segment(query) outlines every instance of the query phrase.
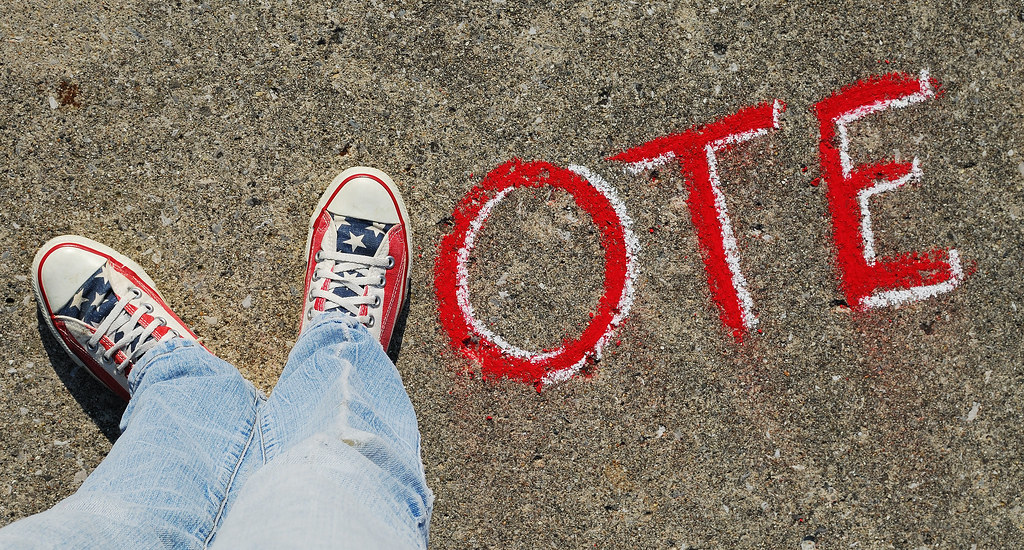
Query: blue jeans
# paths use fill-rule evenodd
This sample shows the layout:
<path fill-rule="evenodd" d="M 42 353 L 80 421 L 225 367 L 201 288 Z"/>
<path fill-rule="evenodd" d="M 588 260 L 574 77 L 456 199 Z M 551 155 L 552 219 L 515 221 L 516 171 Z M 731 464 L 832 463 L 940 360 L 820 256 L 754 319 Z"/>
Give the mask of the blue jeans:
<path fill-rule="evenodd" d="M 120 424 L 123 432 L 108 455 L 75 493 L 49 510 L 0 528 L 0 548 L 426 548 L 433 497 L 425 482 L 415 415 L 396 368 L 366 329 L 347 316 L 335 313 L 322 316 L 300 336 L 274 391 L 267 399 L 233 367 L 198 345 L 178 340 L 157 345 L 132 371 L 129 380 L 132 397 Z"/>

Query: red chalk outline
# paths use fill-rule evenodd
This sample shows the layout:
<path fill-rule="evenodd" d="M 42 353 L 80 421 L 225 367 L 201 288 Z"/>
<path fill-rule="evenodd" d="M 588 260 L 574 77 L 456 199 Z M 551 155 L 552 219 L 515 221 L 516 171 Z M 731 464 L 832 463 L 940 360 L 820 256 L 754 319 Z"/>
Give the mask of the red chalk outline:
<path fill-rule="evenodd" d="M 637 270 L 635 259 L 639 246 L 630 228 L 632 224 L 623 205 L 609 184 L 582 166 L 559 167 L 544 161 L 525 162 L 514 159 L 490 171 L 481 182 L 467 193 L 454 210 L 454 230 L 443 238 L 435 268 L 435 284 L 441 323 L 448 335 L 453 348 L 479 364 L 483 375 L 488 378 L 506 378 L 534 384 L 539 391 L 544 385 L 568 379 L 586 364 L 600 359 L 602 349 L 615 329 L 627 316 L 633 300 L 633 284 Z M 507 342 L 475 318 L 469 296 L 467 263 L 477 235 L 495 206 L 513 189 L 523 187 L 537 188 L 548 185 L 568 192 L 579 207 L 588 213 L 598 229 L 604 251 L 604 290 L 592 320 L 576 340 L 567 340 L 558 348 L 537 353 L 521 349 Z"/>

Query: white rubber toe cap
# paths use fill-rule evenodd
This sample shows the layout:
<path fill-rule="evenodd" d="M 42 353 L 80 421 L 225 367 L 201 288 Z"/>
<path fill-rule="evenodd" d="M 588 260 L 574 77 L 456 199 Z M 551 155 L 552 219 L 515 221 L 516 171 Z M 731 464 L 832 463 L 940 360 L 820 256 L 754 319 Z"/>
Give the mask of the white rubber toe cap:
<path fill-rule="evenodd" d="M 72 245 L 65 240 L 58 238 L 51 241 L 40 250 L 34 263 L 35 276 L 51 312 L 58 311 L 69 302 L 89 277 L 95 273 L 107 260 L 103 257 Z"/>
<path fill-rule="evenodd" d="M 383 172 L 370 168 L 360 167 L 355 169 L 350 169 L 338 176 L 335 181 L 352 178 L 341 187 L 327 206 L 327 210 L 333 214 L 389 224 L 394 224 L 403 221 L 396 203 L 400 203 L 400 198 L 393 196 L 391 189 L 395 183 Z"/>

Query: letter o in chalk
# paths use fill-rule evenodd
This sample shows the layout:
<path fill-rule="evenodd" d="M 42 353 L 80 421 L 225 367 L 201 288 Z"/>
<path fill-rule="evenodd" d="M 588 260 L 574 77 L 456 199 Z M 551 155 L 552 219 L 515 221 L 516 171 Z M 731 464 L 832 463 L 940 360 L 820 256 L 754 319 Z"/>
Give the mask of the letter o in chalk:
<path fill-rule="evenodd" d="M 443 238 L 435 268 L 435 286 L 441 323 L 456 350 L 480 365 L 482 376 L 489 378 L 506 378 L 533 384 L 539 390 L 546 384 L 568 379 L 586 364 L 600 359 L 601 350 L 615 329 L 627 316 L 633 300 L 633 284 L 637 269 L 635 260 L 638 244 L 630 228 L 632 224 L 623 205 L 609 184 L 582 166 L 559 167 L 544 161 L 525 162 L 515 158 L 494 169 L 460 201 L 453 214 L 454 229 Z M 576 340 L 565 341 L 555 349 L 536 352 L 521 349 L 505 341 L 475 318 L 469 296 L 467 264 L 478 234 L 495 206 L 513 189 L 522 187 L 539 188 L 546 186 L 562 189 L 571 195 L 578 206 L 587 212 L 598 229 L 604 254 L 604 290 L 592 320 Z"/>

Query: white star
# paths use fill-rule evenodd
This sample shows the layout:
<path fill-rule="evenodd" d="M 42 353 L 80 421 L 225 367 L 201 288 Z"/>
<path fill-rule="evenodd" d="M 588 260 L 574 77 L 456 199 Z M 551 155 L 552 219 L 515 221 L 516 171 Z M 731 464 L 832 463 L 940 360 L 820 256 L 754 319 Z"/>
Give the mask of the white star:
<path fill-rule="evenodd" d="M 378 237 L 383 234 L 383 231 L 378 226 L 378 224 L 373 224 L 368 227 L 367 226 L 367 230 L 371 232 L 377 237 Z"/>
<path fill-rule="evenodd" d="M 339 226 L 346 225 L 346 226 L 351 224 L 347 222 L 347 218 L 343 216 L 336 216 L 335 220 Z"/>
<path fill-rule="evenodd" d="M 80 289 L 74 296 L 72 301 L 69 307 L 82 309 L 81 308 L 86 300 L 85 299 L 84 289 Z"/>
<path fill-rule="evenodd" d="M 354 253 L 358 248 L 366 248 L 362 241 L 363 239 L 363 235 L 356 237 L 353 233 L 349 232 L 350 238 L 342 242 L 345 244 L 348 244 Z"/>
<path fill-rule="evenodd" d="M 98 292 L 97 292 L 94 297 L 92 301 L 91 306 L 95 308 L 96 307 L 103 303 L 104 295 Z"/>

